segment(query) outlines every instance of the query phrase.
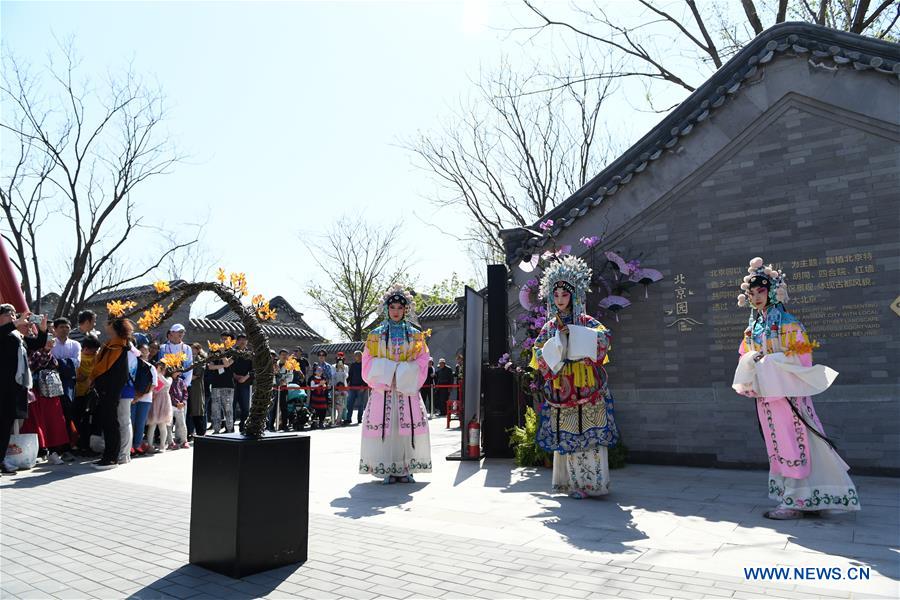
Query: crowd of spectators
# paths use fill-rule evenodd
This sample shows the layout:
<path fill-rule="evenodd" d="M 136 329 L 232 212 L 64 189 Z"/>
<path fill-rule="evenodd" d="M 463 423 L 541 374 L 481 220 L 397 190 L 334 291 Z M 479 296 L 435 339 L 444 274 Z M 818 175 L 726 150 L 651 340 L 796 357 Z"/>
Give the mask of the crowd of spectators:
<path fill-rule="evenodd" d="M 175 323 L 160 340 L 135 332 L 129 319 L 115 319 L 107 323 L 103 335 L 96 328 L 97 315 L 89 309 L 80 313 L 74 328 L 68 319 L 16 313 L 14 306 L 4 303 L 0 308 L 0 446 L 6 450 L 11 432 L 38 434 L 38 462 L 55 465 L 76 461 L 78 457 L 92 457 L 96 469 L 111 469 L 137 458 L 190 447 L 196 436 L 243 432 L 248 420 L 254 383 L 253 364 L 247 353 L 247 335 L 222 332 L 219 341 L 238 350 L 232 356 L 208 362 L 206 349 L 199 342 L 185 343 L 185 326 Z M 267 423 L 268 430 L 283 431 L 348 426 L 361 423 L 369 392 L 362 375 L 362 352 L 356 351 L 348 362 L 342 351 L 331 364 L 324 349 L 318 352 L 313 363 L 301 347 L 273 352 L 274 388 Z M 435 415 L 443 415 L 451 389 L 431 386 L 450 385 L 462 379 L 461 358 L 452 371 L 441 357 L 436 369 L 432 363 L 421 395 Z M 168 355 L 183 355 L 180 368 L 169 367 L 163 359 Z M 2 473 L 14 473 L 16 467 L 3 457 Z"/>

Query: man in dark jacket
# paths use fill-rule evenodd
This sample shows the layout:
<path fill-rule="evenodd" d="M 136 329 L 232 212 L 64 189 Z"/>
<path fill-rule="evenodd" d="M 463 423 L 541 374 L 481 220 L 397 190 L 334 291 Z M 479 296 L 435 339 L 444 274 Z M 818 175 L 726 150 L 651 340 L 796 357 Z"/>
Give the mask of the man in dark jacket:
<path fill-rule="evenodd" d="M 447 366 L 445 358 L 441 358 L 435 373 L 434 381 L 436 386 L 453 385 L 453 371 Z M 446 415 L 446 406 L 450 390 L 449 388 L 437 388 L 435 391 L 435 405 L 438 412 L 442 416 Z"/>
<path fill-rule="evenodd" d="M 352 389 L 348 391 L 346 410 L 343 421 L 345 425 L 352 423 L 352 415 L 355 405 L 357 408 L 357 424 L 361 423 L 366 403 L 367 390 L 363 389 Z M 348 379 L 347 384 L 350 388 L 367 386 L 362 376 L 362 351 L 354 351 L 354 362 L 350 364 L 348 371 Z"/>
<path fill-rule="evenodd" d="M 31 313 L 27 311 L 18 317 L 15 308 L 9 304 L 0 304 L 0 450 L 4 455 L 8 446 L 13 424 L 16 419 L 25 419 L 27 415 L 27 393 L 32 383 L 27 357 L 28 353 L 44 347 L 47 342 L 47 319 L 45 315 L 36 331 L 28 319 Z M 2 473 L 14 473 L 15 469 L 10 467 L 2 460 Z"/>

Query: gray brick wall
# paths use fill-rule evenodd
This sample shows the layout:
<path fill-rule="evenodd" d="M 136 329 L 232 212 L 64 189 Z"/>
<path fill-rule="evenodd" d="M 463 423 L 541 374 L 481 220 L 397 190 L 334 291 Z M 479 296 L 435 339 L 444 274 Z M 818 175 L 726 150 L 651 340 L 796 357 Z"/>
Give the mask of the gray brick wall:
<path fill-rule="evenodd" d="M 888 307 L 898 292 L 898 257 L 900 253 L 900 202 L 900 155 L 896 142 L 795 106 L 758 132 L 748 144 L 695 184 L 687 186 L 665 209 L 644 222 L 622 244 L 625 254 L 644 251 L 646 265 L 660 269 L 666 276 L 644 301 L 642 292 L 631 293 L 635 304 L 616 319 L 603 319 L 614 332 L 612 361 L 608 368 L 613 393 L 620 401 L 616 411 L 627 443 L 639 459 L 660 460 L 654 453 L 676 452 L 692 462 L 764 465 L 766 452 L 757 432 L 754 404 L 730 390 L 741 335 L 749 312 L 734 305 L 742 274 L 714 276 L 719 269 L 738 268 L 744 272 L 750 257 L 757 255 L 783 266 L 794 289 L 811 284 L 813 291 L 794 291 L 789 310 L 808 326 L 810 336 L 822 344 L 814 359 L 841 372 L 834 388 L 816 399 L 817 411 L 850 464 L 864 470 L 900 472 L 896 449 L 900 426 L 897 382 L 900 378 L 898 318 Z M 676 275 L 685 275 L 689 316 L 702 324 L 684 332 L 671 325 L 675 303 Z M 869 278 L 872 285 L 842 289 L 816 289 L 821 283 Z M 828 331 L 828 325 L 871 312 L 857 330 Z M 801 259 L 818 260 L 817 268 L 792 264 Z M 853 255 L 854 261 L 826 264 L 830 260 Z M 794 277 L 809 272 L 809 279 Z"/>
<path fill-rule="evenodd" d="M 631 259 L 639 254 L 645 266 L 660 269 L 666 279 L 652 286 L 646 300 L 639 285 L 629 293 L 634 304 L 618 316 L 601 319 L 615 334 L 608 371 L 619 423 L 634 461 L 765 466 L 766 459 L 753 404 L 730 390 L 738 347 L 749 311 L 735 307 L 735 298 L 749 259 L 757 255 L 786 269 L 792 290 L 791 310 L 821 345 L 814 359 L 841 372 L 834 387 L 814 400 L 827 432 L 855 471 L 900 474 L 900 384 L 898 317 L 888 308 L 900 291 L 900 117 L 900 91 L 891 80 L 843 70 L 837 74 L 810 67 L 805 61 L 786 59 L 766 68 L 764 80 L 736 95 L 707 121 L 621 190 L 566 230 L 557 242 L 577 246 L 579 236 L 605 234 L 607 245 Z M 675 304 L 675 276 L 685 276 L 689 314 L 678 315 Z M 515 294 L 528 275 L 515 270 L 509 301 L 516 307 Z M 684 332 L 672 322 L 682 315 L 697 321 Z M 844 289 L 842 282 L 867 279 L 866 284 Z M 588 302 L 595 311 L 599 295 Z"/>

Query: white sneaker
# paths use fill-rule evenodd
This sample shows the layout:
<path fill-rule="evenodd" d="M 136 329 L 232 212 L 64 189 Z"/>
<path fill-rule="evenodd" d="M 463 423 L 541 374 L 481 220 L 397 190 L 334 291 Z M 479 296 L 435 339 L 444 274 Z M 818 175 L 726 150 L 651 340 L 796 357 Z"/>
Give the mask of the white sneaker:
<path fill-rule="evenodd" d="M 64 464 L 64 462 L 57 452 L 51 452 L 48 457 L 48 463 L 54 465 L 59 465 Z"/>

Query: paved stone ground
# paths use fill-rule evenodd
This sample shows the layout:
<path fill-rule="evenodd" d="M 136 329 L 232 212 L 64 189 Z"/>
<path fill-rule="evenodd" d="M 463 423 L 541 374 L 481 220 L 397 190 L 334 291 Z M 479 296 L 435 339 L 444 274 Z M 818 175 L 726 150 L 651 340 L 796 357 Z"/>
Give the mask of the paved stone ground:
<path fill-rule="evenodd" d="M 435 471 L 411 485 L 383 486 L 354 472 L 358 460 L 359 428 L 312 432 L 310 560 L 236 581 L 187 564 L 192 450 L 181 450 L 135 461 L 130 465 L 102 473 L 83 465 L 39 467 L 28 473 L 0 479 L 0 596 L 4 598 L 307 598 L 311 599 L 432 598 L 853 598 L 900 597 L 900 510 L 900 480 L 855 476 L 863 505 L 862 513 L 775 523 L 760 516 L 769 503 L 765 495 L 766 473 L 636 465 L 613 471 L 613 491 L 606 499 L 577 501 L 549 493 L 549 470 L 515 469 L 509 461 L 490 460 L 478 465 L 443 461 L 458 443 L 459 433 L 435 419 L 431 425 Z M 754 566 L 870 568 L 869 581 L 746 581 L 742 568 Z"/>

